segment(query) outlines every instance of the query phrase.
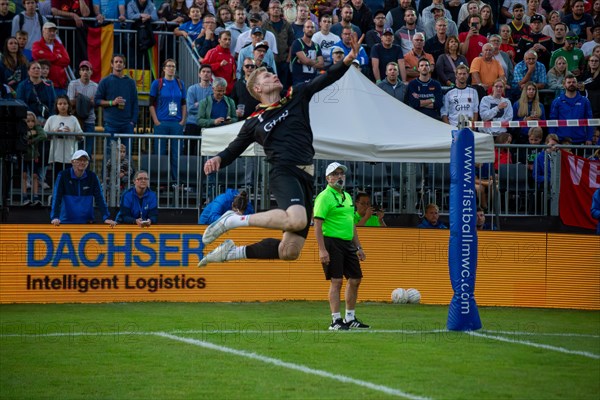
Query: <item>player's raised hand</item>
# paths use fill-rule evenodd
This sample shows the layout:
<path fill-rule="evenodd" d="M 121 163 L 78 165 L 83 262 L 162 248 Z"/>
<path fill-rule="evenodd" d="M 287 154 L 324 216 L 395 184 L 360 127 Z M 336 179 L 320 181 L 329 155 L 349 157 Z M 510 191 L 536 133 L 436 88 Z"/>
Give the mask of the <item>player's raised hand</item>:
<path fill-rule="evenodd" d="M 351 42 L 350 44 L 351 50 L 348 54 L 344 59 L 344 64 L 348 65 L 352 64 L 353 60 L 357 58 L 359 54 L 363 40 L 364 40 L 365 35 L 363 34 L 360 39 L 357 40 L 356 35 L 352 33 L 351 38 Z"/>

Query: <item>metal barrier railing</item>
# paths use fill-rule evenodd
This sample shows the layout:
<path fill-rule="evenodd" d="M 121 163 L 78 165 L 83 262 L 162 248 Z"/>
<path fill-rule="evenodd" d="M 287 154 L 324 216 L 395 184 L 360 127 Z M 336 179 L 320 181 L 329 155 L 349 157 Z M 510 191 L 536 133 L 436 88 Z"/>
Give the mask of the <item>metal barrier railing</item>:
<path fill-rule="evenodd" d="M 149 173 L 151 189 L 157 192 L 160 208 L 202 208 L 204 204 L 228 188 L 246 188 L 257 209 L 269 209 L 272 205 L 266 182 L 266 163 L 263 157 L 244 157 L 210 177 L 205 176 L 202 170 L 206 158 L 189 153 L 191 145 L 199 146 L 201 138 L 185 136 L 164 136 L 152 134 L 116 134 L 111 141 L 110 135 L 99 133 L 85 133 L 79 147 L 84 149 L 87 141 L 93 140 L 90 168 L 101 178 L 109 206 L 118 207 L 122 191 L 133 184 L 133 172 L 142 169 Z M 546 146 L 520 145 L 497 145 L 497 151 L 511 151 L 513 164 L 499 165 L 496 171 L 493 163 L 476 165 L 478 205 L 496 216 L 558 216 L 558 195 L 560 172 L 559 151 L 544 159 L 544 169 L 552 171 L 552 179 L 537 183 L 532 171 L 536 156 Z M 373 204 L 379 204 L 389 213 L 410 214 L 422 212 L 427 203 L 437 203 L 442 213 L 449 213 L 450 174 L 448 164 L 393 163 L 389 162 L 376 163 L 336 160 L 349 166 L 345 189 L 354 195 L 359 191 L 370 193 Z M 13 180 L 8 205 L 18 205 L 33 194 L 33 188 L 27 188 L 26 179 L 17 179 L 25 171 L 36 171 L 34 163 L 19 161 L 11 164 L 9 173 Z M 47 205 L 53 180 L 64 166 L 58 163 L 47 165 L 49 140 L 41 144 L 41 163 L 47 170 L 39 180 L 38 194 Z M 119 176 L 120 168 L 107 169 L 107 160 L 118 160 L 113 165 L 122 165 L 117 144 L 128 144 L 124 154 L 132 170 L 123 177 Z M 322 173 L 330 160 L 315 160 L 315 193 L 319 192 L 327 185 Z M 573 146 L 574 151 L 588 157 L 598 146 Z M 160 148 L 161 139 L 166 140 L 166 148 Z M 50 137 L 58 135 L 49 132 Z M 66 140 L 61 137 L 52 140 Z"/>

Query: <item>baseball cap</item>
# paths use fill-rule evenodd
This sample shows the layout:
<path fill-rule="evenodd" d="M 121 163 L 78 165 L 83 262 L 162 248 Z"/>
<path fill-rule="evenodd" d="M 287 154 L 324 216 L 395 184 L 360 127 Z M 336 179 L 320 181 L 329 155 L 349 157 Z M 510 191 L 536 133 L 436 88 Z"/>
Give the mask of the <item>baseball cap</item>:
<path fill-rule="evenodd" d="M 254 49 L 262 48 L 266 50 L 270 49 L 269 48 L 269 46 L 267 42 L 265 41 L 260 41 L 262 42 L 258 42 L 254 47 Z"/>
<path fill-rule="evenodd" d="M 255 27 L 253 28 L 252 28 L 251 32 L 252 36 L 254 34 L 261 33 L 259 34 L 263 35 L 263 32 L 261 28 L 259 27 Z"/>
<path fill-rule="evenodd" d="M 57 29 L 57 25 L 52 22 L 47 22 L 43 24 L 43 29 Z"/>
<path fill-rule="evenodd" d="M 80 68 L 84 66 L 88 67 L 91 71 L 92 67 L 92 65 L 89 61 L 85 60 L 84 60 L 80 62 L 79 67 Z"/>
<path fill-rule="evenodd" d="M 577 43 L 579 39 L 577 35 L 572 31 L 569 31 L 566 35 L 566 40 L 571 43 Z"/>
<path fill-rule="evenodd" d="M 328 165 L 326 169 L 326 176 L 328 176 L 332 173 L 339 168 L 340 170 L 341 168 L 344 173 L 347 171 L 347 167 L 337 162 L 333 162 Z"/>
<path fill-rule="evenodd" d="M 331 49 L 331 54 L 338 53 L 340 53 L 338 52 L 344 53 L 344 51 L 341 47 L 337 46 L 332 46 Z"/>
<path fill-rule="evenodd" d="M 78 150 L 74 152 L 71 158 L 72 162 L 74 160 L 76 160 L 82 157 L 86 157 L 89 161 L 90 158 L 88 154 L 85 150 Z"/>
<path fill-rule="evenodd" d="M 537 22 L 543 23 L 543 19 L 542 15 L 538 14 L 534 14 L 530 19 L 530 23 Z"/>
<path fill-rule="evenodd" d="M 258 13 L 252 13 L 254 14 L 250 14 L 249 19 L 250 21 L 254 20 L 255 21 L 262 21 L 262 18 L 260 14 Z"/>
<path fill-rule="evenodd" d="M 382 35 L 384 35 L 389 34 L 394 35 L 394 32 L 392 28 L 385 28 L 383 31 Z"/>
<path fill-rule="evenodd" d="M 436 11 L 434 10 L 445 10 L 444 6 L 441 4 L 436 4 L 432 6 L 431 11 L 432 13 Z"/>

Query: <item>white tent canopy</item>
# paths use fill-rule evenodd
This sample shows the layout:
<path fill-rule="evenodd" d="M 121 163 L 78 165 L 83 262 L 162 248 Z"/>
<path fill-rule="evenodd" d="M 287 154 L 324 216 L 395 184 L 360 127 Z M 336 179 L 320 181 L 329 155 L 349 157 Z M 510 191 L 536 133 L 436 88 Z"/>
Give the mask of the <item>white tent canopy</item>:
<path fill-rule="evenodd" d="M 348 72 L 338 81 L 315 95 L 310 105 L 311 124 L 314 136 L 315 158 L 351 161 L 446 163 L 450 163 L 451 132 L 454 128 L 444 123 L 433 119 L 400 102 L 377 87 L 355 68 L 350 68 Z M 233 124 L 216 128 L 205 129 L 202 134 L 202 155 L 214 155 L 225 148 L 235 137 L 244 122 Z M 489 134 L 475 133 L 476 162 L 494 162 L 494 145 L 493 138 Z M 259 145 L 248 147 L 244 155 L 263 154 Z"/>

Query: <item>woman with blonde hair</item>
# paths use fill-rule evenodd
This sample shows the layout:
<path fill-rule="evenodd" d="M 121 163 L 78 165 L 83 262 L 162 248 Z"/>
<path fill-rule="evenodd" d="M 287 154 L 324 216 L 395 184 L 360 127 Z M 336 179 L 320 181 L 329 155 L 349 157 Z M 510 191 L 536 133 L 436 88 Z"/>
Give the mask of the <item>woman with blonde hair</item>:
<path fill-rule="evenodd" d="M 524 85 L 519 100 L 513 104 L 513 121 L 546 120 L 545 110 L 539 99 L 539 93 L 536 84 L 530 81 Z M 517 128 L 514 142 L 521 144 L 526 144 L 528 141 L 528 127 Z"/>
<path fill-rule="evenodd" d="M 568 66 L 566 58 L 562 56 L 556 58 L 554 67 L 553 67 L 547 72 L 548 89 L 554 90 L 557 97 L 565 92 L 563 84 L 565 77 L 568 72 Z"/>
<path fill-rule="evenodd" d="M 502 39 L 502 42 L 500 46 L 500 50 L 506 52 L 510 56 L 513 61 L 516 53 L 515 48 L 515 44 L 512 38 L 512 31 L 509 25 L 504 24 L 499 26 L 499 33 Z"/>
<path fill-rule="evenodd" d="M 559 11 L 553 10 L 548 15 L 547 21 L 547 25 L 543 26 L 542 33 L 547 36 L 551 37 L 553 41 L 556 39 L 554 33 L 554 28 L 557 23 L 561 22 L 561 16 Z"/>

